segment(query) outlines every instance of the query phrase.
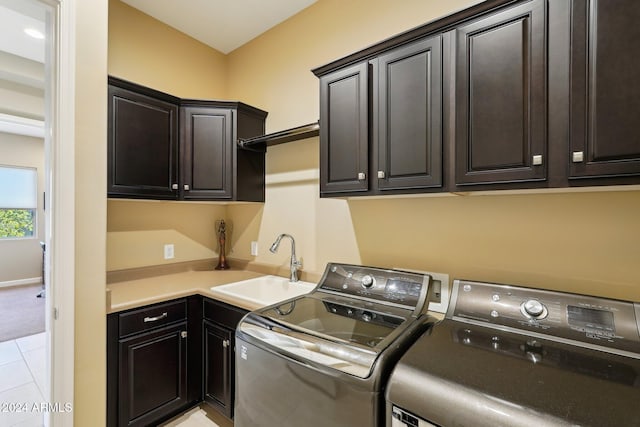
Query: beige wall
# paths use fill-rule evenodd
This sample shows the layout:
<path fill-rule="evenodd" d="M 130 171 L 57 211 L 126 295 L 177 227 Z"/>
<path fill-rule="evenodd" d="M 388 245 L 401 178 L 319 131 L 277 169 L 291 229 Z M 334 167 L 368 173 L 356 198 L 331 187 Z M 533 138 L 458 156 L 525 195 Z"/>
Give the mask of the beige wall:
<path fill-rule="evenodd" d="M 74 425 L 79 426 L 103 425 L 106 418 L 106 307 L 105 285 L 106 231 L 106 149 L 107 127 L 107 32 L 108 6 L 106 0 L 79 0 L 74 2 L 76 24 L 75 107 L 75 288 L 75 319 L 74 402 L 73 407 Z"/>
<path fill-rule="evenodd" d="M 108 252 L 107 267 L 109 271 L 175 262 L 188 261 L 217 257 L 218 245 L 216 234 L 216 221 L 227 218 L 225 205 L 207 203 L 118 200 L 109 200 L 107 220 L 107 248 Z M 163 260 L 163 244 L 174 244 L 175 260 Z"/>
<path fill-rule="evenodd" d="M 109 74 L 183 98 L 199 98 L 226 99 L 226 59 L 223 54 L 158 21 L 118 0 L 109 0 L 109 23 L 108 70 Z"/>
<path fill-rule="evenodd" d="M 0 133 L 0 165 L 17 166 L 36 168 L 38 175 L 38 184 L 37 195 L 38 207 L 36 217 L 37 224 L 34 236 L 30 238 L 20 239 L 0 239 L 0 283 L 30 279 L 35 279 L 36 284 L 41 276 L 42 260 L 42 252 L 39 242 L 44 239 L 44 214 L 41 195 L 44 191 L 45 186 L 44 167 L 44 139 L 4 133 Z"/>

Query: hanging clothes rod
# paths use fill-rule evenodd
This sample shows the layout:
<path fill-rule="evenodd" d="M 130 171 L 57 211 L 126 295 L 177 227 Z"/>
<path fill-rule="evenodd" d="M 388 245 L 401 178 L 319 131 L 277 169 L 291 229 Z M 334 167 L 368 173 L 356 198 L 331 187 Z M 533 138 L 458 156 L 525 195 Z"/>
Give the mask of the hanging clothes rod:
<path fill-rule="evenodd" d="M 269 146 L 276 145 L 297 140 L 305 139 L 319 135 L 319 122 L 315 122 L 309 124 L 281 131 L 273 133 L 246 139 L 239 138 L 237 142 L 239 147 L 244 149 L 248 149 L 253 146 L 264 144 L 268 147 Z"/>

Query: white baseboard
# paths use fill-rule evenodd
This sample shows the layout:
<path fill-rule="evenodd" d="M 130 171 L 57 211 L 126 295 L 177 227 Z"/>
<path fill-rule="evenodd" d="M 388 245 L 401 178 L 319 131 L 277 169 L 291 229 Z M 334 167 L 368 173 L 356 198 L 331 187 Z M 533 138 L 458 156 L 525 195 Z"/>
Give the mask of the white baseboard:
<path fill-rule="evenodd" d="M 42 278 L 40 277 L 36 277 L 34 278 L 30 278 L 15 280 L 0 282 L 0 288 L 18 286 L 27 285 L 38 284 L 42 283 Z"/>

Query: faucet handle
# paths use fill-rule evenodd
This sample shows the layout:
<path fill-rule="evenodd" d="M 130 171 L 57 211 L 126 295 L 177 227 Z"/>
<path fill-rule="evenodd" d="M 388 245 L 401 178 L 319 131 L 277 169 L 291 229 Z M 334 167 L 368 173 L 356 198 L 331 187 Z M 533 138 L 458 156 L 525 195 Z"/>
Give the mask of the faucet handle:
<path fill-rule="evenodd" d="M 296 269 L 301 269 L 303 265 L 302 258 L 298 258 L 300 259 L 295 260 L 292 264 Z"/>

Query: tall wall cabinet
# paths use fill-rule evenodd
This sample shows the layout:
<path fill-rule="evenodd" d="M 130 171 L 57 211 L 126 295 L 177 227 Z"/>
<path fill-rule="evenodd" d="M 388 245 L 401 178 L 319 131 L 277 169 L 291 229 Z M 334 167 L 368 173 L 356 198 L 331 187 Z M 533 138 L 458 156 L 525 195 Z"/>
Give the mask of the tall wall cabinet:
<path fill-rule="evenodd" d="M 237 139 L 263 135 L 266 112 L 239 102 L 192 100 L 181 99 L 113 77 L 109 77 L 108 176 L 108 197 L 184 200 L 221 200 L 264 201 L 264 152 L 239 148 L 236 143 Z"/>
<path fill-rule="evenodd" d="M 640 61 L 632 54 L 640 33 L 636 23 L 640 17 L 640 6 L 634 0 L 620 0 L 614 8 L 596 0 L 489 0 L 429 23 L 313 70 L 320 80 L 320 196 L 324 197 L 514 189 L 631 184 L 640 184 L 640 120 L 635 119 L 640 108 L 640 84 L 636 82 L 640 71 Z"/>

